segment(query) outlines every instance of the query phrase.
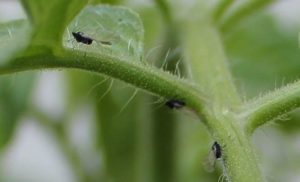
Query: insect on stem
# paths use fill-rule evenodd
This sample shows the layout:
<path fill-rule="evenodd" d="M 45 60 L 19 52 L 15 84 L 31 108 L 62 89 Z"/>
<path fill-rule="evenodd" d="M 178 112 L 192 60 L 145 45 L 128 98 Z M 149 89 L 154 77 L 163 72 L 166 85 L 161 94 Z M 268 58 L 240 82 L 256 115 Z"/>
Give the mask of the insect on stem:
<path fill-rule="evenodd" d="M 213 172 L 215 168 L 215 165 L 217 160 L 222 158 L 222 149 L 219 143 L 215 141 L 212 146 L 210 151 L 209 154 L 204 162 L 204 166 L 206 171 L 211 172 Z"/>
<path fill-rule="evenodd" d="M 218 159 L 222 157 L 222 151 L 221 147 L 218 143 L 218 142 L 215 141 L 212 147 L 212 152 L 213 150 L 216 159 Z"/>
<path fill-rule="evenodd" d="M 184 101 L 182 101 L 174 99 L 172 99 L 168 100 L 165 104 L 167 106 L 171 109 L 179 109 L 185 106 L 186 105 Z"/>

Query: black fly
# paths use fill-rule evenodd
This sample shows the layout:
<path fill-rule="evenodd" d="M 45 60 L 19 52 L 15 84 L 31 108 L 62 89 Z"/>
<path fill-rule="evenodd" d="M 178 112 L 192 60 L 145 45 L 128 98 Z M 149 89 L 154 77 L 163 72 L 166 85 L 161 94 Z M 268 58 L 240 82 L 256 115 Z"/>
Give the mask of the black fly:
<path fill-rule="evenodd" d="M 72 32 L 73 37 L 74 37 L 77 42 L 82 43 L 88 45 L 93 44 L 91 43 L 95 40 L 94 39 L 83 34 L 85 33 L 82 32 Z"/>
<path fill-rule="evenodd" d="M 222 158 L 222 149 L 219 143 L 215 141 L 212 146 L 210 151 L 209 154 L 204 162 L 204 166 L 206 171 L 210 172 L 214 171 L 216 162 L 217 160 Z"/>
<path fill-rule="evenodd" d="M 179 109 L 185 106 L 186 105 L 185 102 L 179 100 L 171 99 L 172 100 L 168 100 L 165 104 L 167 106 L 171 109 Z"/>
<path fill-rule="evenodd" d="M 214 154 L 216 159 L 218 159 L 222 157 L 222 150 L 220 145 L 215 141 L 213 145 L 212 146 L 212 150 Z"/>
<path fill-rule="evenodd" d="M 85 36 L 83 32 L 72 32 L 73 37 L 74 37 L 77 42 L 82 43 L 87 45 L 91 45 L 93 41 L 94 41 L 96 40 L 86 35 Z M 113 44 L 109 41 L 99 41 L 101 44 L 106 45 L 111 45 Z"/>

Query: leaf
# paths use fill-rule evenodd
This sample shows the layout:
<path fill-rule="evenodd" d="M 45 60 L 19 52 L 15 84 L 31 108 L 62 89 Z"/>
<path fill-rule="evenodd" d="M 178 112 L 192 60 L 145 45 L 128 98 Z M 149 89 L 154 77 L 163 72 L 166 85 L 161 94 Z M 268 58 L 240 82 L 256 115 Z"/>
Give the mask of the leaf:
<path fill-rule="evenodd" d="M 138 15 L 129 9 L 121 7 L 107 6 L 89 6 L 80 13 L 70 25 L 65 33 L 64 46 L 73 49 L 79 49 L 83 51 L 89 52 L 93 52 L 98 54 L 102 54 L 110 56 L 114 56 L 129 61 L 138 61 L 142 59 L 143 51 L 143 41 L 144 31 L 142 23 Z M 87 36 L 95 40 L 92 45 L 85 45 L 81 43 L 76 42 L 72 36 L 72 32 L 83 32 L 85 36 Z M 103 41 L 111 43 L 111 45 L 107 45 L 102 43 Z"/>
<path fill-rule="evenodd" d="M 44 0 L 22 0 L 23 5 L 26 9 L 27 13 L 30 18 L 35 29 L 32 36 L 32 45 L 39 46 L 46 46 L 57 49 L 60 48 L 63 33 L 65 29 L 69 23 L 76 15 L 88 2 L 88 0 L 50 0 L 52 1 Z"/>
<path fill-rule="evenodd" d="M 28 43 L 29 39 L 28 35 L 30 31 L 30 28 L 28 22 L 24 20 L 21 20 L 17 21 L 13 21 L 8 23 L 2 24 L 0 24 L 0 65 L 4 64 L 7 61 L 12 58 L 16 56 L 16 54 L 26 48 L 26 47 Z"/>

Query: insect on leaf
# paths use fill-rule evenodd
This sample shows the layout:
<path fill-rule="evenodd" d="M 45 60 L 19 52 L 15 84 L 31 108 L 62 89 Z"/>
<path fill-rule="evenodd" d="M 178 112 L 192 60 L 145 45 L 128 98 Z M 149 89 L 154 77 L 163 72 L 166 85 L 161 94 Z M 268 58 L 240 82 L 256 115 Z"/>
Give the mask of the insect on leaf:
<path fill-rule="evenodd" d="M 79 49 L 86 52 L 93 52 L 99 54 L 117 57 L 127 61 L 138 61 L 142 58 L 143 52 L 143 41 L 144 31 L 142 23 L 138 15 L 129 9 L 121 7 L 109 6 L 102 6 L 89 6 L 82 11 L 71 23 L 65 33 L 64 40 L 64 46 L 73 49 Z M 83 39 L 85 38 L 94 40 L 91 44 L 86 44 L 76 41 L 72 35 L 72 33 L 80 33 Z"/>

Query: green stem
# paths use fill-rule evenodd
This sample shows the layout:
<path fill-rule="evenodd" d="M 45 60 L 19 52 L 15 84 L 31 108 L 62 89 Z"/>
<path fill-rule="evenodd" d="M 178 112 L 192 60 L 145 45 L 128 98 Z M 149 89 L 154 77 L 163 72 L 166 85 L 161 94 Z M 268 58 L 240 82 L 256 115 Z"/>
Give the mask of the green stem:
<path fill-rule="evenodd" d="M 236 111 L 241 106 L 241 102 L 236 90 L 230 74 L 221 42 L 217 30 L 208 22 L 203 22 L 199 23 L 191 22 L 186 26 L 186 32 L 184 33 L 186 42 L 185 46 L 187 58 L 191 65 L 194 78 L 201 86 L 210 101 L 204 107 L 202 112 L 203 112 L 206 118 L 209 129 L 214 138 L 220 143 L 223 149 L 224 172 L 228 177 L 229 181 L 248 182 L 259 182 L 264 181 L 256 160 L 255 154 L 249 138 L 242 129 L 241 122 L 236 117 Z"/>
<path fill-rule="evenodd" d="M 143 121 L 141 115 L 137 114 L 143 108 L 144 103 L 141 103 L 139 97 L 134 101 L 130 103 L 130 107 L 129 107 L 121 114 L 116 114 L 116 111 L 120 111 L 123 106 L 123 103 L 117 102 L 118 98 L 130 95 L 124 91 L 118 95 L 114 95 L 112 91 L 105 96 L 101 102 L 96 103 L 97 119 L 96 125 L 97 129 L 98 150 L 101 150 L 103 155 L 104 172 L 106 181 L 123 182 L 134 182 L 138 181 L 136 176 L 138 147 L 137 145 L 138 131 L 138 126 L 137 124 Z M 97 93 L 103 93 L 103 88 L 108 88 L 103 85 L 102 88 L 97 88 Z M 95 99 L 95 103 L 99 100 Z"/>
<path fill-rule="evenodd" d="M 298 82 L 288 85 L 282 88 L 265 95 L 265 96 L 259 98 L 249 102 L 243 108 L 244 111 L 241 113 L 240 117 L 247 118 L 247 122 L 245 126 L 245 130 L 249 135 L 253 133 L 255 129 L 262 125 L 279 117 L 282 115 L 287 113 L 300 106 L 300 82 Z"/>
<path fill-rule="evenodd" d="M 189 62 L 191 66 L 191 70 L 194 78 L 205 92 L 205 94 L 211 99 L 209 99 L 212 103 L 208 104 L 215 110 L 222 110 L 222 108 L 226 108 L 231 107 L 230 110 L 240 106 L 241 102 L 238 94 L 234 85 L 225 54 L 223 50 L 222 44 L 217 31 L 210 23 L 206 22 L 199 23 L 191 22 L 187 27 L 187 32 L 185 32 L 186 48 L 186 54 Z"/>
<path fill-rule="evenodd" d="M 92 53 L 87 54 L 83 53 L 82 54 L 70 50 L 66 50 L 57 55 L 55 55 L 48 53 L 43 53 L 43 54 L 17 58 L 6 64 L 0 66 L 0 75 L 36 69 L 53 69 L 68 68 L 79 69 L 106 75 L 123 81 L 145 90 L 164 97 L 178 99 L 185 101 L 190 108 L 197 108 L 201 110 L 204 97 L 196 87 L 185 80 L 176 77 L 168 73 L 147 65 L 140 62 L 130 62 L 118 59 L 118 58 L 95 55 Z"/>
<path fill-rule="evenodd" d="M 276 1 L 277 0 L 251 0 L 242 4 L 238 7 L 226 18 L 224 20 L 221 24 L 220 26 L 220 30 L 223 32 L 227 32 L 230 29 L 236 24 L 255 12 L 267 6 Z"/>
<path fill-rule="evenodd" d="M 155 110 L 152 115 L 154 116 L 152 125 L 153 129 L 152 128 L 153 142 L 153 166 L 154 182 L 173 182 L 175 179 L 175 168 L 174 163 L 175 165 L 176 142 L 176 132 L 177 124 L 175 114 L 168 112 L 167 108 L 160 108 L 159 110 Z"/>
<path fill-rule="evenodd" d="M 170 9 L 166 1 L 167 0 L 155 0 L 155 2 L 163 15 L 164 20 L 165 18 L 165 23 L 170 23 L 172 22 L 172 18 L 171 14 Z"/>
<path fill-rule="evenodd" d="M 176 148 L 176 143 L 177 121 L 174 113 L 168 112 L 168 108 L 162 107 L 154 110 L 152 114 L 153 118 L 152 125 L 152 136 L 153 158 L 153 181 L 158 182 L 173 182 L 176 178 L 175 162 Z M 179 45 L 177 28 L 171 15 L 171 10 L 169 5 L 166 0 L 155 0 L 157 6 L 160 10 L 164 21 L 164 33 L 163 31 L 164 39 L 164 44 L 160 51 L 158 60 L 163 60 L 165 59 L 167 67 L 165 69 L 170 72 L 174 73 L 176 69 L 176 64 L 180 58 L 182 52 L 175 53 L 176 48 Z M 174 56 L 165 57 L 167 52 L 168 52 Z M 163 64 L 162 62 L 158 62 L 159 66 Z"/>
<path fill-rule="evenodd" d="M 222 17 L 228 8 L 232 5 L 233 1 L 234 0 L 220 0 L 216 6 L 213 12 L 213 17 L 215 22 L 218 22 Z"/>

